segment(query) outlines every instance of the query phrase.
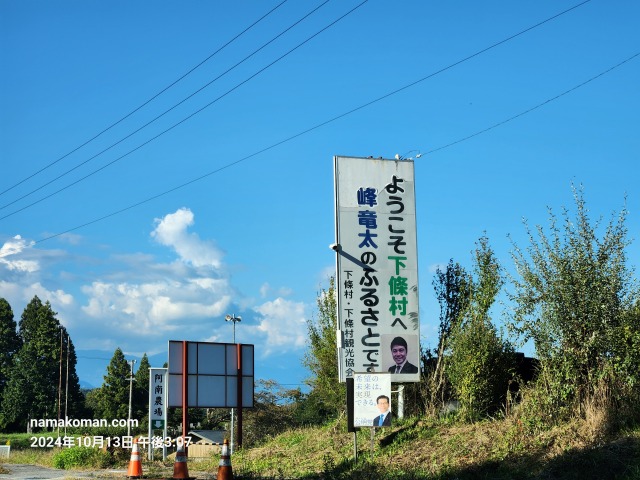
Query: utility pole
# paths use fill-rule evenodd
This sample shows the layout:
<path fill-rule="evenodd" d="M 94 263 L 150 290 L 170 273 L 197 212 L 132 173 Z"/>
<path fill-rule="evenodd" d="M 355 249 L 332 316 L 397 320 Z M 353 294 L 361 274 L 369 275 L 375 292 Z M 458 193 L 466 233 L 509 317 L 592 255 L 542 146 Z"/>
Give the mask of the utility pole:
<path fill-rule="evenodd" d="M 59 325 L 60 333 L 60 344 L 59 367 L 59 374 L 58 397 L 58 417 L 57 436 L 60 437 L 60 426 L 61 404 L 61 399 L 62 377 L 62 361 L 63 339 L 63 332 L 62 325 Z"/>
<path fill-rule="evenodd" d="M 237 316 L 234 314 L 230 315 L 228 313 L 225 317 L 225 321 L 229 321 L 233 322 L 233 343 L 236 344 L 235 334 L 235 330 L 236 322 L 241 322 L 241 317 Z M 232 407 L 231 412 L 231 429 L 230 454 L 234 454 L 234 427 L 235 429 L 234 420 L 234 410 Z"/>
<path fill-rule="evenodd" d="M 130 361 L 131 365 L 130 385 L 129 400 L 128 416 L 127 429 L 127 436 L 130 437 L 131 433 L 131 427 L 132 405 L 132 387 L 134 378 L 133 373 L 134 363 L 135 365 L 136 360 L 132 360 Z"/>
<path fill-rule="evenodd" d="M 66 379 L 65 390 L 65 407 L 64 411 L 65 419 L 65 438 L 67 434 L 66 420 L 68 415 L 68 398 L 69 376 L 69 352 L 70 338 L 67 333 L 67 341 L 66 346 L 67 347 L 66 354 L 66 376 L 65 381 Z"/>

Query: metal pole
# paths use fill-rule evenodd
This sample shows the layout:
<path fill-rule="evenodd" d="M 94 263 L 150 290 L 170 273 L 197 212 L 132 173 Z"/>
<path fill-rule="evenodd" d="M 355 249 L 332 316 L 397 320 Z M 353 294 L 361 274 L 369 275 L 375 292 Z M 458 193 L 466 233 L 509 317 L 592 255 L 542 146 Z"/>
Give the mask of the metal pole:
<path fill-rule="evenodd" d="M 66 374 L 65 399 L 65 438 L 67 434 L 66 420 L 68 413 L 68 398 L 69 376 L 69 350 L 70 338 L 67 334 L 67 345 Z"/>
<path fill-rule="evenodd" d="M 374 453 L 374 440 L 376 427 L 372 427 L 370 430 L 370 452 L 371 458 L 373 461 Z"/>
<path fill-rule="evenodd" d="M 130 385 L 129 400 L 128 411 L 127 434 L 128 437 L 132 436 L 131 435 L 131 426 L 132 406 L 132 387 L 134 378 L 133 375 L 133 371 L 134 365 L 136 361 L 134 360 L 130 360 L 131 364 Z"/>
<path fill-rule="evenodd" d="M 235 428 L 234 415 L 234 410 L 232 407 L 231 412 L 231 416 L 230 449 L 230 454 L 234 454 L 234 432 Z M 233 324 L 233 343 L 236 344 L 235 333 L 235 328 L 236 322 L 241 322 L 241 317 L 237 316 L 234 314 L 227 314 L 225 317 L 225 321 L 231 321 Z"/>
<path fill-rule="evenodd" d="M 353 434 L 353 441 L 354 459 L 354 464 L 357 463 L 357 431 L 354 431 Z"/>
<path fill-rule="evenodd" d="M 230 449 L 230 454 L 234 454 L 234 438 L 235 430 L 234 413 L 234 408 L 231 408 L 231 416 Z M 235 320 L 235 316 L 234 314 L 232 318 L 233 326 L 233 341 L 234 345 L 236 343 L 235 338 L 235 326 L 236 322 Z"/>
<path fill-rule="evenodd" d="M 397 417 L 400 418 L 404 418 L 404 390 L 405 386 L 403 385 L 399 385 L 398 390 L 392 390 L 391 393 L 398 393 L 398 401 L 397 405 L 398 413 Z"/>
<path fill-rule="evenodd" d="M 238 415 L 237 430 L 238 428 L 237 437 L 237 442 L 238 448 L 242 448 L 242 430 L 243 422 L 242 395 L 242 378 L 241 374 L 242 370 L 242 354 L 240 345 L 236 344 L 237 364 L 237 395 Z"/>
<path fill-rule="evenodd" d="M 189 424 L 188 409 L 189 402 L 188 395 L 188 342 L 183 340 L 182 345 L 182 399 L 182 434 L 183 446 L 185 443 L 185 438 L 188 433 Z M 187 451 L 186 446 L 184 451 Z"/>
<path fill-rule="evenodd" d="M 61 403 L 61 398 L 62 376 L 62 360 L 63 338 L 63 333 L 62 326 L 60 326 L 60 345 L 59 368 L 59 375 L 58 398 L 58 417 L 57 436 L 60 437 L 60 425 Z"/>

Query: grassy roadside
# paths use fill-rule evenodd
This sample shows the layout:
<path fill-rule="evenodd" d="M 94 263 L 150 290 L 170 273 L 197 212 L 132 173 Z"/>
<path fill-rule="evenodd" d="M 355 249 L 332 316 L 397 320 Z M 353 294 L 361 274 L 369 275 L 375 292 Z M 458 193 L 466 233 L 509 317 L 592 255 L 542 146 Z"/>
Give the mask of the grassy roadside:
<path fill-rule="evenodd" d="M 323 426 L 291 430 L 267 440 L 259 446 L 238 451 L 231 457 L 234 473 L 237 479 L 265 479 L 340 480 L 344 479 L 451 480 L 474 480 L 478 479 L 507 480 L 551 479 L 560 480 L 640 480 L 640 426 L 611 435 L 603 435 L 585 420 L 576 420 L 548 431 L 529 433 L 515 419 L 489 420 L 471 424 L 463 424 L 450 421 L 412 418 L 399 421 L 390 429 L 376 429 L 371 451 L 371 431 L 365 428 L 357 433 L 358 461 L 354 462 L 354 436 L 346 431 L 344 419 Z M 11 463 L 26 463 L 51 466 L 53 450 L 28 448 L 12 451 Z M 189 462 L 190 473 L 209 472 L 208 478 L 217 471 L 218 456 L 207 462 Z M 166 465 L 144 463 L 145 473 L 171 467 Z"/>
<path fill-rule="evenodd" d="M 457 424 L 430 420 L 408 419 L 392 428 L 376 431 L 373 453 L 370 448 L 370 430 L 358 432 L 359 462 L 353 463 L 353 437 L 336 423 L 324 427 L 291 431 L 270 440 L 258 448 L 248 449 L 235 455 L 233 461 L 234 471 L 248 478 L 270 477 L 275 478 L 324 479 L 420 479 L 447 480 L 488 479 L 497 480 L 528 479 L 589 480 L 640 479 L 640 427 L 607 437 L 595 434 L 587 421 L 577 421 L 534 435 L 526 433 L 518 422 L 513 420 L 492 420 L 471 424 Z"/>

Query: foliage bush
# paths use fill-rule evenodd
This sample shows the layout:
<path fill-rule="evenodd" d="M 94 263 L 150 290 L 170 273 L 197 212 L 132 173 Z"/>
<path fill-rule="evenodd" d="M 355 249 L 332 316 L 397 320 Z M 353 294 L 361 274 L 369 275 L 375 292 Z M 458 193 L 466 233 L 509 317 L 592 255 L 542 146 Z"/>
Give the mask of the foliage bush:
<path fill-rule="evenodd" d="M 95 468 L 104 468 L 110 465 L 110 456 L 108 453 L 95 448 L 74 446 L 76 447 L 65 448 L 56 453 L 53 458 L 53 467 L 60 469 L 64 469 L 88 467 Z"/>
<path fill-rule="evenodd" d="M 639 378 L 637 366 L 640 359 L 640 316 L 638 312 L 638 287 L 626 262 L 625 250 L 629 243 L 625 221 L 627 213 L 626 209 L 611 220 L 599 238 L 599 222 L 591 224 L 582 191 L 574 188 L 576 208 L 575 219 L 564 209 L 563 226 L 559 226 L 557 217 L 550 212 L 550 234 L 546 234 L 541 226 L 534 233 L 527 227 L 531 245 L 524 251 L 515 246 L 513 255 L 518 275 L 513 281 L 515 292 L 511 296 L 515 309 L 511 324 L 513 331 L 521 335 L 524 340 L 533 340 L 542 366 L 541 375 L 531 396 L 531 416 L 540 413 L 542 420 L 553 414 L 556 422 L 574 415 L 584 416 L 586 405 L 592 404 L 598 396 L 604 381 L 610 400 L 607 407 L 619 411 L 629 406 L 629 400 L 637 399 Z"/>
<path fill-rule="evenodd" d="M 489 245 L 487 237 L 483 236 L 478 241 L 474 261 L 475 278 L 469 278 L 470 292 L 469 301 L 452 330 L 451 349 L 447 374 L 460 404 L 459 415 L 468 420 L 476 420 L 495 413 L 506 401 L 508 387 L 515 365 L 514 351 L 510 344 L 500 338 L 489 317 L 489 311 L 503 283 L 499 266 Z"/>
<path fill-rule="evenodd" d="M 477 420 L 488 415 L 492 415 L 501 408 L 506 400 L 508 385 L 511 378 L 514 364 L 514 358 L 513 349 L 499 338 L 494 327 L 489 322 L 479 319 L 470 322 L 454 336 L 454 344 L 453 353 L 450 359 L 448 372 L 449 378 L 455 390 L 460 406 L 459 415 L 468 420 Z"/>

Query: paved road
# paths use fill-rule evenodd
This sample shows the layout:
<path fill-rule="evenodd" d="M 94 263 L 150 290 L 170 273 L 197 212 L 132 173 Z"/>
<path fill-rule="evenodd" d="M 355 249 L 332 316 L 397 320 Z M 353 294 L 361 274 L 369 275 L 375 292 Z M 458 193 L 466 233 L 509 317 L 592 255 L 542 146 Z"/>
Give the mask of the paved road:
<path fill-rule="evenodd" d="M 126 477 L 127 471 L 123 470 L 82 471 L 60 470 L 31 465 L 19 464 L 5 464 L 2 466 L 11 472 L 7 474 L 0 474 L 0 480 L 66 480 L 108 478 L 121 478 Z"/>

